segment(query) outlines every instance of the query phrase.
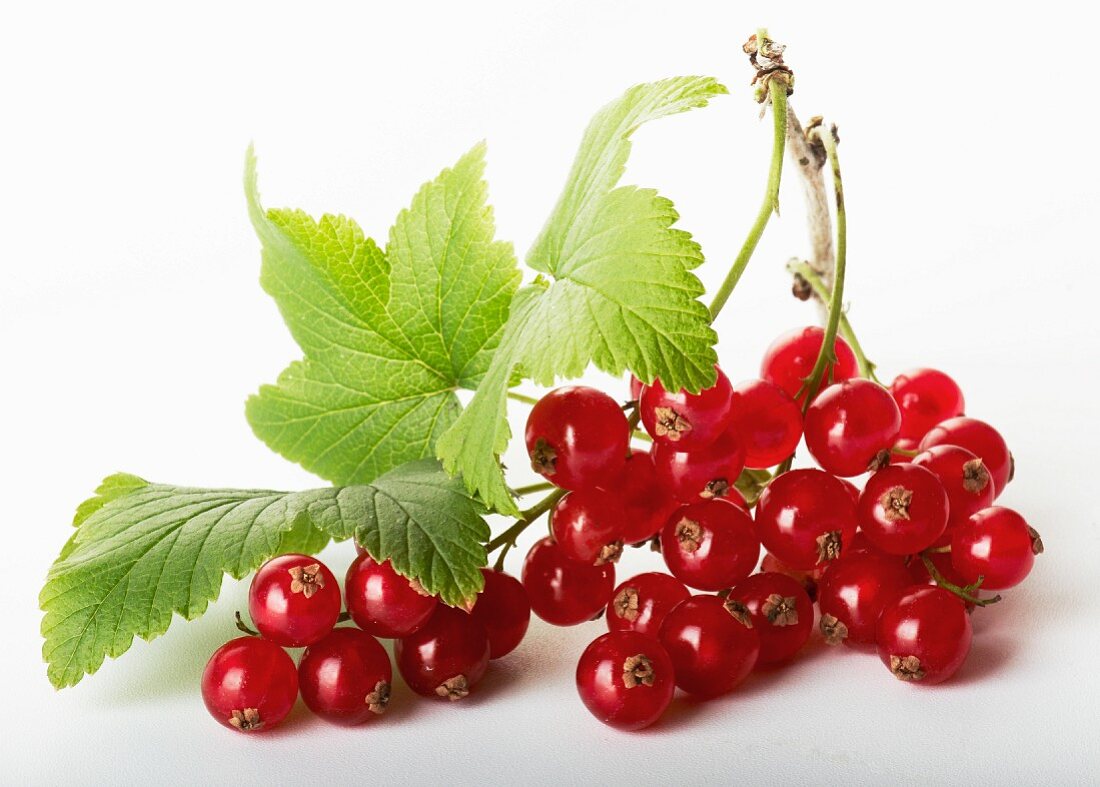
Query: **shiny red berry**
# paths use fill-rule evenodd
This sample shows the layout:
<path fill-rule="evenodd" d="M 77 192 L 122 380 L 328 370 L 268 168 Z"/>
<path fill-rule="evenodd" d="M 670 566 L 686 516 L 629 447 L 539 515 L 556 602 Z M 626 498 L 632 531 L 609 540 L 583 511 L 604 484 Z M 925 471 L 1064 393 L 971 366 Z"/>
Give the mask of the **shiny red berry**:
<path fill-rule="evenodd" d="M 821 577 L 826 569 L 831 563 L 808 570 L 802 570 L 791 568 L 770 553 L 766 551 L 760 565 L 760 573 L 777 573 L 785 575 L 799 583 L 806 592 L 811 601 L 815 601 L 817 597 L 818 585 Z M 846 547 L 845 553 L 848 554 L 850 547 Z"/>
<path fill-rule="evenodd" d="M 715 696 L 732 690 L 747 677 L 755 665 L 760 651 L 760 637 L 748 618 L 735 607 L 732 612 L 719 597 L 700 594 L 681 602 L 666 617 L 659 630 L 659 637 L 673 663 L 677 685 L 684 691 L 705 697 Z"/>
<path fill-rule="evenodd" d="M 255 626 L 263 637 L 285 647 L 303 647 L 318 641 L 330 632 L 337 622 L 341 609 L 341 597 L 339 585 L 330 570 L 314 557 L 298 554 L 287 554 L 269 560 L 256 573 L 251 583 L 249 593 L 249 612 Z"/>
<path fill-rule="evenodd" d="M 854 476 L 880 468 L 889 462 L 890 451 L 897 439 L 901 424 L 901 416 L 897 405 L 887 390 L 875 382 L 860 378 L 845 381 L 825 388 L 812 403 L 806 412 L 804 428 L 807 449 L 822 469 L 837 476 Z"/>
<path fill-rule="evenodd" d="M 812 326 L 792 330 L 779 336 L 766 351 L 761 366 L 760 377 L 780 387 L 800 405 L 805 401 L 805 378 L 810 376 L 824 340 L 824 330 L 820 327 Z M 834 351 L 837 359 L 836 364 L 826 364 L 823 381 L 840 382 L 856 376 L 858 369 L 856 358 L 850 347 L 844 339 L 837 335 L 834 344 Z"/>
<path fill-rule="evenodd" d="M 911 555 L 930 547 L 945 532 L 950 512 L 948 496 L 941 481 L 933 472 L 924 467 L 907 463 L 887 466 L 872 475 L 866 484 L 857 509 L 861 531 L 871 544 L 879 550 L 895 555 Z"/>
<path fill-rule="evenodd" d="M 490 659 L 497 659 L 513 651 L 523 640 L 529 625 L 531 609 L 526 590 L 518 579 L 504 572 L 484 568 L 480 569 L 485 579 L 484 588 L 478 596 L 471 612 L 472 617 L 483 625 L 489 638 L 491 648 Z"/>
<path fill-rule="evenodd" d="M 830 564 L 825 571 L 818 588 L 818 602 L 821 613 L 820 628 L 829 644 L 870 644 L 875 642 L 877 622 L 883 611 L 905 589 L 913 585 L 909 571 L 902 562 L 871 552 L 848 555 Z"/>
<path fill-rule="evenodd" d="M 757 531 L 764 548 L 792 568 L 807 570 L 840 556 L 845 545 L 850 544 L 856 533 L 856 506 L 849 491 L 840 479 L 816 469 L 799 469 L 782 474 L 770 482 L 759 498 L 756 514 Z"/>
<path fill-rule="evenodd" d="M 724 500 L 709 500 L 684 506 L 672 514 L 660 534 L 661 552 L 670 571 L 676 578 L 693 588 L 712 591 L 726 589 L 750 574 L 759 561 L 760 545 L 751 516 L 741 508 Z"/>
<path fill-rule="evenodd" d="M 203 700 L 210 714 L 222 725 L 240 732 L 255 732 L 269 729 L 280 723 L 290 712 L 298 696 L 298 676 L 293 661 L 281 647 L 267 640 L 251 636 L 245 636 L 227 642 L 212 655 L 203 672 L 201 686 Z"/>
<path fill-rule="evenodd" d="M 629 390 L 630 400 L 637 401 L 640 397 L 641 392 L 644 387 L 644 385 L 641 380 L 631 373 L 629 381 Z"/>
<path fill-rule="evenodd" d="M 814 605 L 801 583 L 786 575 L 778 573 L 758 573 L 739 582 L 732 588 L 726 601 L 727 607 L 748 616 L 760 639 L 759 665 L 777 664 L 790 660 L 808 641 L 814 625 Z"/>
<path fill-rule="evenodd" d="M 392 672 L 389 656 L 376 639 L 356 628 L 343 627 L 335 629 L 323 639 L 307 648 L 298 667 L 299 684 L 303 701 L 315 714 L 333 722 L 351 725 L 363 723 L 382 714 L 389 703 Z"/>
<path fill-rule="evenodd" d="M 745 466 L 752 468 L 768 468 L 780 463 L 794 452 L 802 436 L 803 421 L 801 408 L 789 394 L 774 383 L 758 379 L 743 382 L 734 387 L 734 400 L 729 430 L 745 449 Z"/>
<path fill-rule="evenodd" d="M 622 535 L 625 523 L 622 518 L 622 510 L 615 503 L 613 496 L 599 489 L 592 489 L 568 493 L 556 502 L 550 513 L 550 529 L 554 539 L 568 558 L 585 563 L 599 565 L 616 562 L 621 554 L 623 546 Z"/>
<path fill-rule="evenodd" d="M 708 446 L 690 451 L 682 451 L 675 447 L 659 443 L 655 445 L 652 455 L 659 483 L 675 498 L 684 503 L 727 497 L 744 467 L 744 452 L 740 443 L 729 429 Z"/>
<path fill-rule="evenodd" d="M 902 417 L 901 437 L 919 439 L 940 422 L 964 414 L 965 403 L 962 391 L 956 382 L 946 374 L 938 370 L 929 368 L 917 368 L 898 375 L 891 384 L 890 390 L 901 411 Z"/>
<path fill-rule="evenodd" d="M 1006 589 L 1020 584 L 1030 573 L 1036 555 L 1042 553 L 1043 545 L 1038 533 L 1016 512 L 1004 507 L 995 506 L 978 511 L 954 529 L 951 540 L 951 562 L 958 574 L 965 580 L 965 584 L 972 584 L 982 577 L 982 588 L 988 590 Z"/>
<path fill-rule="evenodd" d="M 969 651 L 972 637 L 970 618 L 961 600 L 951 592 L 939 587 L 918 587 L 907 590 L 884 610 L 877 625 L 877 640 L 880 659 L 899 680 L 927 684 L 939 683 L 951 677 L 962 665 Z"/>
<path fill-rule="evenodd" d="M 661 624 L 671 609 L 691 595 L 687 588 L 680 580 L 662 572 L 646 572 L 628 579 L 615 588 L 608 606 L 606 621 L 610 631 L 631 631 L 656 637 Z"/>
<path fill-rule="evenodd" d="M 680 504 L 659 479 L 652 454 L 643 450 L 633 450 L 625 463 L 623 471 L 618 481 L 606 487 L 612 503 L 621 513 L 620 517 L 623 523 L 622 539 L 625 544 L 634 544 L 646 541 L 657 534 L 669 516 Z"/>
<path fill-rule="evenodd" d="M 1014 474 L 1014 461 L 1005 441 L 999 432 L 987 423 L 973 418 L 957 417 L 946 420 L 935 426 L 922 438 L 919 447 L 921 451 L 935 446 L 944 445 L 953 445 L 962 447 L 970 451 L 982 460 L 989 472 L 995 489 L 994 497 L 999 496 Z"/>
<path fill-rule="evenodd" d="M 632 731 L 650 726 L 660 717 L 671 702 L 675 687 L 675 678 L 672 663 L 664 648 L 655 637 L 628 631 L 606 633 L 592 642 L 583 653 L 576 669 L 576 685 L 582 701 L 591 713 L 603 723 L 621 730 Z"/>
<path fill-rule="evenodd" d="M 397 667 L 406 684 L 415 692 L 424 696 L 435 696 L 453 701 L 465 698 L 484 675 L 490 658 L 490 642 L 484 627 L 467 612 L 439 604 L 427 623 L 408 636 L 396 641 L 394 651 Z"/>
<path fill-rule="evenodd" d="M 913 463 L 930 471 L 938 477 L 948 495 L 949 503 L 948 530 L 966 520 L 973 513 L 992 504 L 995 496 L 994 486 L 990 474 L 982 460 L 966 449 L 952 445 L 938 445 L 925 450 L 913 459 Z"/>
<path fill-rule="evenodd" d="M 532 468 L 560 488 L 575 490 L 600 486 L 614 479 L 620 472 L 628 451 L 630 431 L 626 417 L 615 400 L 597 389 L 581 386 L 567 386 L 550 391 L 534 405 L 527 420 L 525 437 Z"/>
<path fill-rule="evenodd" d="M 672 392 L 666 391 L 659 380 L 643 388 L 639 402 L 639 410 L 642 423 L 655 442 L 663 443 L 684 451 L 694 450 L 707 446 L 719 437 L 728 425 L 732 401 L 732 386 L 723 372 L 716 367 L 717 379 L 714 385 L 693 395 L 683 390 Z"/>
<path fill-rule="evenodd" d="M 569 559 L 560 546 L 548 537 L 535 543 L 526 557 L 522 572 L 522 580 L 534 613 L 551 624 L 561 626 L 576 625 L 592 619 L 602 611 L 608 600 L 615 583 L 615 566 L 609 563 L 599 566 L 583 563 Z"/>
<path fill-rule="evenodd" d="M 364 553 L 349 566 L 345 582 L 345 594 L 348 611 L 355 624 L 371 635 L 384 638 L 399 638 L 411 634 L 427 622 L 437 606 L 437 598 L 425 592 L 419 583 L 397 573 L 388 560 L 380 564 Z"/>

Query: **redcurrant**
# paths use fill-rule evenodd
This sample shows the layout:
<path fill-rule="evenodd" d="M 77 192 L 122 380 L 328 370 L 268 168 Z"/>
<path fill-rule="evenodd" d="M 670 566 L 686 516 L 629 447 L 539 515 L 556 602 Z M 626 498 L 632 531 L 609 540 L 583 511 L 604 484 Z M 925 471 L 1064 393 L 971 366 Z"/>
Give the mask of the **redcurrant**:
<path fill-rule="evenodd" d="M 858 506 L 858 514 L 861 531 L 871 544 L 879 550 L 894 555 L 908 555 L 917 553 L 931 546 L 945 532 L 950 512 L 948 495 L 938 477 L 925 467 L 906 463 L 888 466 L 873 474 L 867 482 Z"/>
<path fill-rule="evenodd" d="M 750 574 L 759 561 L 760 547 L 751 516 L 741 508 L 723 500 L 710 500 L 684 506 L 671 515 L 660 536 L 662 554 L 671 574 L 692 588 L 713 591 L 726 589 Z"/>
<path fill-rule="evenodd" d="M 242 732 L 252 732 L 270 729 L 279 723 L 288 715 L 296 700 L 298 692 L 298 677 L 293 661 L 281 647 L 267 640 L 251 636 L 243 636 L 227 642 L 212 655 L 203 672 L 201 686 L 203 700 L 210 714 L 220 723 L 229 728 Z"/>
<path fill-rule="evenodd" d="M 901 424 L 901 416 L 897 404 L 885 388 L 870 380 L 856 378 L 829 386 L 820 393 L 807 410 L 805 420 L 805 438 L 807 448 L 822 469 L 837 476 L 853 476 L 877 469 L 889 463 L 890 451 L 897 439 Z"/>
<path fill-rule="evenodd" d="M 249 590 L 249 613 L 257 630 L 267 639 L 286 647 L 303 647 L 318 641 L 330 632 L 337 622 L 341 609 L 341 597 L 339 585 L 330 570 L 314 557 L 298 554 L 287 554 L 268 560 L 255 574 Z"/>
<path fill-rule="evenodd" d="M 568 558 L 585 563 L 599 565 L 616 562 L 621 554 L 623 545 L 622 536 L 624 525 L 621 516 L 621 511 L 607 492 L 597 489 L 568 492 L 555 504 L 550 514 L 550 525 L 552 536 Z"/>
<path fill-rule="evenodd" d="M 955 445 L 967 449 L 981 459 L 991 476 L 995 492 L 994 497 L 999 496 L 1014 474 L 1014 460 L 1004 439 L 996 429 L 985 422 L 973 418 L 957 417 L 942 422 L 931 429 L 922 439 L 919 446 L 921 451 L 935 446 L 944 445 Z"/>
<path fill-rule="evenodd" d="M 817 597 L 818 585 L 821 577 L 829 564 L 809 570 L 792 569 L 769 552 L 765 552 L 759 568 L 760 573 L 777 573 L 785 575 L 799 583 L 806 592 L 811 601 L 815 601 Z M 849 554 L 851 547 L 846 547 L 845 555 Z M 857 540 L 859 535 L 857 531 Z"/>
<path fill-rule="evenodd" d="M 655 444 L 652 456 L 660 484 L 678 500 L 685 503 L 724 497 L 729 493 L 744 467 L 744 452 L 739 442 L 730 430 L 726 430 L 711 445 L 688 452 L 662 443 Z"/>
<path fill-rule="evenodd" d="M 631 631 L 656 637 L 661 624 L 671 609 L 691 595 L 683 583 L 670 575 L 658 572 L 647 572 L 635 576 L 622 583 L 613 591 L 606 618 L 609 631 Z"/>
<path fill-rule="evenodd" d="M 377 640 L 357 628 L 343 627 L 335 629 L 326 637 L 308 648 L 303 655 L 298 670 L 299 684 L 304 703 L 316 714 L 331 721 L 343 724 L 359 724 L 374 718 L 385 711 L 389 701 L 392 673 L 389 656 Z"/>
<path fill-rule="evenodd" d="M 602 722 L 617 729 L 631 731 L 650 726 L 660 717 L 671 702 L 675 687 L 673 665 L 665 649 L 655 637 L 629 631 L 606 633 L 593 641 L 583 652 L 576 669 L 576 685 L 582 701 L 591 713 Z"/>
<path fill-rule="evenodd" d="M 915 587 L 905 591 L 883 611 L 878 623 L 876 636 L 880 658 L 895 676 L 902 681 L 935 684 L 950 678 L 964 662 L 970 648 L 972 633 L 969 615 L 961 600 L 951 592 L 939 587 Z"/>
<path fill-rule="evenodd" d="M 656 443 L 663 443 L 684 451 L 695 450 L 707 446 L 719 437 L 728 425 L 732 402 L 732 386 L 722 370 L 716 367 L 717 379 L 714 385 L 693 395 L 683 390 L 672 392 L 666 391 L 659 380 L 644 387 L 640 395 L 639 408 L 642 423 Z"/>
<path fill-rule="evenodd" d="M 734 389 L 734 400 L 729 430 L 745 448 L 745 466 L 752 468 L 768 468 L 780 463 L 794 452 L 802 435 L 803 420 L 801 408 L 789 394 L 774 383 L 759 379 L 741 382 Z"/>
<path fill-rule="evenodd" d="M 386 638 L 399 638 L 411 634 L 427 622 L 437 606 L 437 598 L 425 592 L 420 584 L 397 573 L 389 561 L 377 563 L 367 553 L 358 557 L 349 568 L 344 582 L 347 607 L 352 619 L 361 629 L 374 636 Z"/>
<path fill-rule="evenodd" d="M 948 529 L 952 529 L 959 523 L 963 522 L 973 513 L 992 504 L 995 496 L 994 486 L 989 472 L 981 459 L 967 449 L 952 445 L 938 445 L 925 450 L 913 459 L 913 464 L 927 469 L 937 476 L 945 489 L 949 500 L 949 514 Z"/>
<path fill-rule="evenodd" d="M 758 665 L 778 664 L 789 660 L 805 645 L 811 635 L 814 623 L 814 605 L 801 583 L 786 575 L 778 573 L 758 573 L 739 582 L 732 588 L 726 601 L 727 608 L 748 617 L 760 640 Z"/>
<path fill-rule="evenodd" d="M 528 595 L 532 609 L 540 618 L 554 625 L 567 626 L 579 624 L 597 616 L 603 609 L 615 584 L 615 566 L 610 563 L 599 566 L 583 563 L 569 559 L 560 546 L 549 537 L 535 543 L 526 557 L 522 572 L 522 581 Z"/>
<path fill-rule="evenodd" d="M 406 684 L 415 692 L 424 696 L 436 696 L 454 701 L 464 698 L 485 674 L 490 657 L 491 646 L 485 628 L 466 611 L 439 604 L 428 622 L 411 634 L 396 641 L 394 651 L 398 669 Z"/>
<path fill-rule="evenodd" d="M 747 677 L 755 665 L 760 651 L 760 638 L 750 620 L 736 609 L 731 612 L 719 597 L 707 595 L 692 597 L 678 604 L 666 617 L 659 630 L 659 637 L 673 663 L 677 685 L 686 692 L 707 697 L 715 696 L 732 690 Z"/>
<path fill-rule="evenodd" d="M 630 400 L 636 402 L 640 397 L 641 392 L 644 387 L 644 385 L 641 380 L 631 373 L 629 383 L 629 388 Z"/>
<path fill-rule="evenodd" d="M 770 482 L 761 495 L 757 504 L 756 527 L 763 546 L 780 560 L 795 569 L 807 570 L 840 556 L 843 547 L 851 542 L 856 532 L 856 506 L 849 491 L 840 479 L 816 469 L 799 469 L 782 474 Z"/>
<path fill-rule="evenodd" d="M 525 589 L 518 579 L 504 572 L 481 568 L 485 584 L 470 614 L 483 625 L 489 638 L 491 648 L 490 659 L 497 659 L 513 651 L 523 639 L 529 626 L 531 608 Z"/>
<path fill-rule="evenodd" d="M 646 541 L 658 533 L 668 517 L 680 504 L 665 488 L 659 480 L 652 455 L 645 450 L 634 450 L 626 460 L 623 472 L 617 482 L 607 488 L 612 500 L 611 504 L 618 508 L 623 526 L 621 537 L 625 544 L 634 544 Z"/>
<path fill-rule="evenodd" d="M 933 368 L 917 368 L 898 375 L 891 384 L 890 390 L 902 413 L 902 425 L 901 436 L 918 440 L 940 422 L 963 414 L 965 407 L 964 395 L 958 384 L 947 374 Z"/>
<path fill-rule="evenodd" d="M 901 562 L 872 552 L 845 555 L 847 556 L 828 565 L 819 584 L 818 601 L 821 613 L 820 628 L 829 644 L 870 644 L 875 642 L 877 622 L 887 604 L 891 603 L 902 591 L 913 584 L 908 568 Z"/>
<path fill-rule="evenodd" d="M 761 366 L 761 378 L 780 387 L 801 406 L 806 399 L 805 381 L 811 374 L 824 340 L 824 330 L 820 327 L 812 326 L 792 330 L 779 336 L 766 351 Z M 856 358 L 850 347 L 844 339 L 837 335 L 834 344 L 836 363 L 826 364 L 823 377 L 825 381 L 838 382 L 854 377 L 858 370 Z"/>
<path fill-rule="evenodd" d="M 1017 512 L 1004 507 L 995 506 L 978 511 L 954 529 L 951 540 L 951 561 L 958 574 L 965 580 L 965 584 L 971 584 L 982 578 L 982 588 L 989 590 L 1007 589 L 1021 583 L 1031 571 L 1036 555 L 1042 552 L 1043 546 L 1040 536 Z"/>
<path fill-rule="evenodd" d="M 550 391 L 534 405 L 527 420 L 525 437 L 532 468 L 559 487 L 573 490 L 600 486 L 614 479 L 620 472 L 628 451 L 630 432 L 629 424 L 619 405 L 611 397 L 593 388 L 581 386 L 567 386 Z"/>

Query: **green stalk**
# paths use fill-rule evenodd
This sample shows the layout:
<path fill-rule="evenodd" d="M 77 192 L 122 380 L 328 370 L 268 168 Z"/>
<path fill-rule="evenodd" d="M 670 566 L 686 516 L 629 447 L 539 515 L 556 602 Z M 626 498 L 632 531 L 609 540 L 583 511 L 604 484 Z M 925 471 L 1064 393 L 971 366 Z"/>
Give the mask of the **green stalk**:
<path fill-rule="evenodd" d="M 533 506 L 523 511 L 519 519 L 510 527 L 488 543 L 485 550 L 490 553 L 503 546 L 494 567 L 499 570 L 503 567 L 504 559 L 520 534 L 528 527 L 553 507 L 555 503 L 566 494 L 566 490 L 556 489 Z"/>
<path fill-rule="evenodd" d="M 754 223 L 725 279 L 717 291 L 709 308 L 711 321 L 716 318 L 728 300 L 744 271 L 773 212 L 778 212 L 778 200 L 784 157 L 787 122 L 787 93 L 789 81 L 775 74 L 767 83 L 773 111 L 773 148 L 766 190 L 763 201 Z M 757 31 L 757 42 L 763 42 L 766 36 L 766 28 Z"/>

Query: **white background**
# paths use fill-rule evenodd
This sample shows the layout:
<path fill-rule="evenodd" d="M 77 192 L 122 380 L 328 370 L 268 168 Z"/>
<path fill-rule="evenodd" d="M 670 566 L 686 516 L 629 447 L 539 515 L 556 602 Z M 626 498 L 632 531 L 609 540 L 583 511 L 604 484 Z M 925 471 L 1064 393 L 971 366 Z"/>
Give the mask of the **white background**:
<path fill-rule="evenodd" d="M 392 778 L 415 782 L 1058 783 L 1087 782 L 1099 767 L 1096 460 L 1099 335 L 1095 321 L 1098 210 L 1094 25 L 1056 1 L 1022 14 L 1003 4 L 882 4 L 858 13 L 836 4 L 632 3 L 260 4 L 22 4 L 0 16 L 0 161 L 3 529 L 3 710 L 0 714 L 0 781 L 14 783 L 344 783 Z M 678 700 L 659 728 L 631 737 L 601 726 L 580 706 L 571 679 L 576 658 L 603 623 L 562 630 L 536 622 L 522 649 L 495 667 L 475 697 L 453 706 L 419 700 L 398 688 L 389 716 L 363 729 L 333 728 L 298 710 L 280 731 L 254 738 L 230 735 L 207 718 L 196 684 L 206 657 L 228 636 L 246 588 L 230 581 L 206 617 L 132 650 L 74 689 L 54 692 L 40 660 L 36 594 L 68 531 L 72 510 L 108 472 L 125 470 L 168 483 L 297 489 L 318 483 L 253 438 L 241 411 L 244 398 L 299 354 L 260 287 L 258 244 L 247 222 L 240 180 L 245 147 L 255 140 L 267 204 L 351 214 L 377 239 L 420 184 L 485 137 L 499 234 L 525 252 L 555 199 L 588 116 L 632 83 L 683 73 L 716 74 L 732 88 L 709 109 L 658 122 L 638 133 L 627 178 L 671 196 L 709 258 L 699 273 L 711 289 L 720 280 L 758 206 L 765 176 L 771 124 L 758 122 L 740 42 L 762 22 L 784 43 L 798 76 L 793 105 L 804 118 L 819 112 L 840 124 L 849 216 L 849 316 L 885 376 L 920 363 L 946 369 L 965 386 L 970 413 L 1001 426 L 1018 460 L 1017 478 L 1002 498 L 1041 529 L 1047 548 L 1027 585 L 973 618 L 977 635 L 970 659 L 953 683 L 929 690 L 896 682 L 874 657 L 815 643 L 786 671 L 756 675 L 735 694 L 704 705 Z M 734 380 L 750 376 L 771 337 L 816 315 L 789 296 L 783 261 L 806 250 L 799 193 L 792 179 L 752 265 L 719 322 L 721 361 Z M 656 564 L 652 554 L 631 554 L 619 576 Z M 324 553 L 338 574 L 349 560 L 346 544 Z M 592 378 L 620 395 L 623 383 Z"/>

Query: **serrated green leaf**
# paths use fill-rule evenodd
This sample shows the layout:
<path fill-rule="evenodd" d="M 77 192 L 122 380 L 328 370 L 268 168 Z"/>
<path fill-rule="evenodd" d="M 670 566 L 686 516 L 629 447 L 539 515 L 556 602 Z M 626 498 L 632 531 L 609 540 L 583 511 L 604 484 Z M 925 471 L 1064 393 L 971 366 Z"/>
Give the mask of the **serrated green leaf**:
<path fill-rule="evenodd" d="M 399 467 L 368 485 L 333 487 L 292 493 L 263 490 L 209 490 L 150 483 L 129 487 L 109 479 L 103 485 L 113 494 L 85 518 L 63 555 L 53 565 L 41 594 L 43 649 L 50 680 L 58 687 L 73 685 L 99 668 L 106 656 L 117 657 L 129 648 L 135 635 L 149 640 L 166 631 L 175 613 L 193 620 L 219 595 L 223 573 L 241 579 L 266 559 L 285 550 L 289 540 L 319 549 L 318 539 L 356 537 L 378 561 L 390 559 L 398 572 L 417 579 L 426 589 L 453 605 L 467 605 L 481 588 L 488 527 L 482 518 L 485 509 L 467 493 L 461 480 L 448 477 L 434 460 L 424 460 Z"/>
<path fill-rule="evenodd" d="M 650 189 L 618 185 L 630 148 L 629 136 L 645 121 L 705 106 L 710 98 L 727 90 L 710 77 L 682 77 L 632 87 L 619 99 L 604 107 L 589 124 L 563 194 L 527 258 L 529 266 L 553 276 L 553 282 L 540 281 L 517 292 L 501 344 L 472 402 L 440 440 L 436 449 L 448 472 L 463 474 L 468 486 L 498 512 L 515 515 L 518 510 L 506 486 L 499 461 L 510 435 L 506 419 L 506 389 L 515 369 L 542 385 L 551 385 L 559 378 L 578 377 L 590 363 L 614 375 L 629 369 L 647 382 L 659 377 L 665 385 L 695 392 L 714 383 L 717 337 L 709 324 L 709 312 L 697 298 L 705 291 L 691 270 L 703 261 L 701 250 L 688 233 L 672 227 L 679 217 L 671 202 Z"/>
<path fill-rule="evenodd" d="M 326 215 L 317 221 L 300 211 L 262 209 L 256 185 L 255 161 L 250 150 L 246 168 L 246 189 L 252 221 L 263 246 L 262 286 L 274 297 L 305 358 L 290 365 L 273 385 L 265 386 L 247 402 L 246 413 L 254 432 L 274 450 L 335 484 L 361 484 L 409 461 L 432 455 L 436 439 L 452 424 L 461 409 L 454 390 L 461 387 L 475 388 L 487 369 L 520 277 L 510 244 L 493 240 L 494 225 L 484 180 L 484 144 L 479 144 L 417 193 L 410 207 L 397 216 L 385 253 L 349 218 Z"/>

